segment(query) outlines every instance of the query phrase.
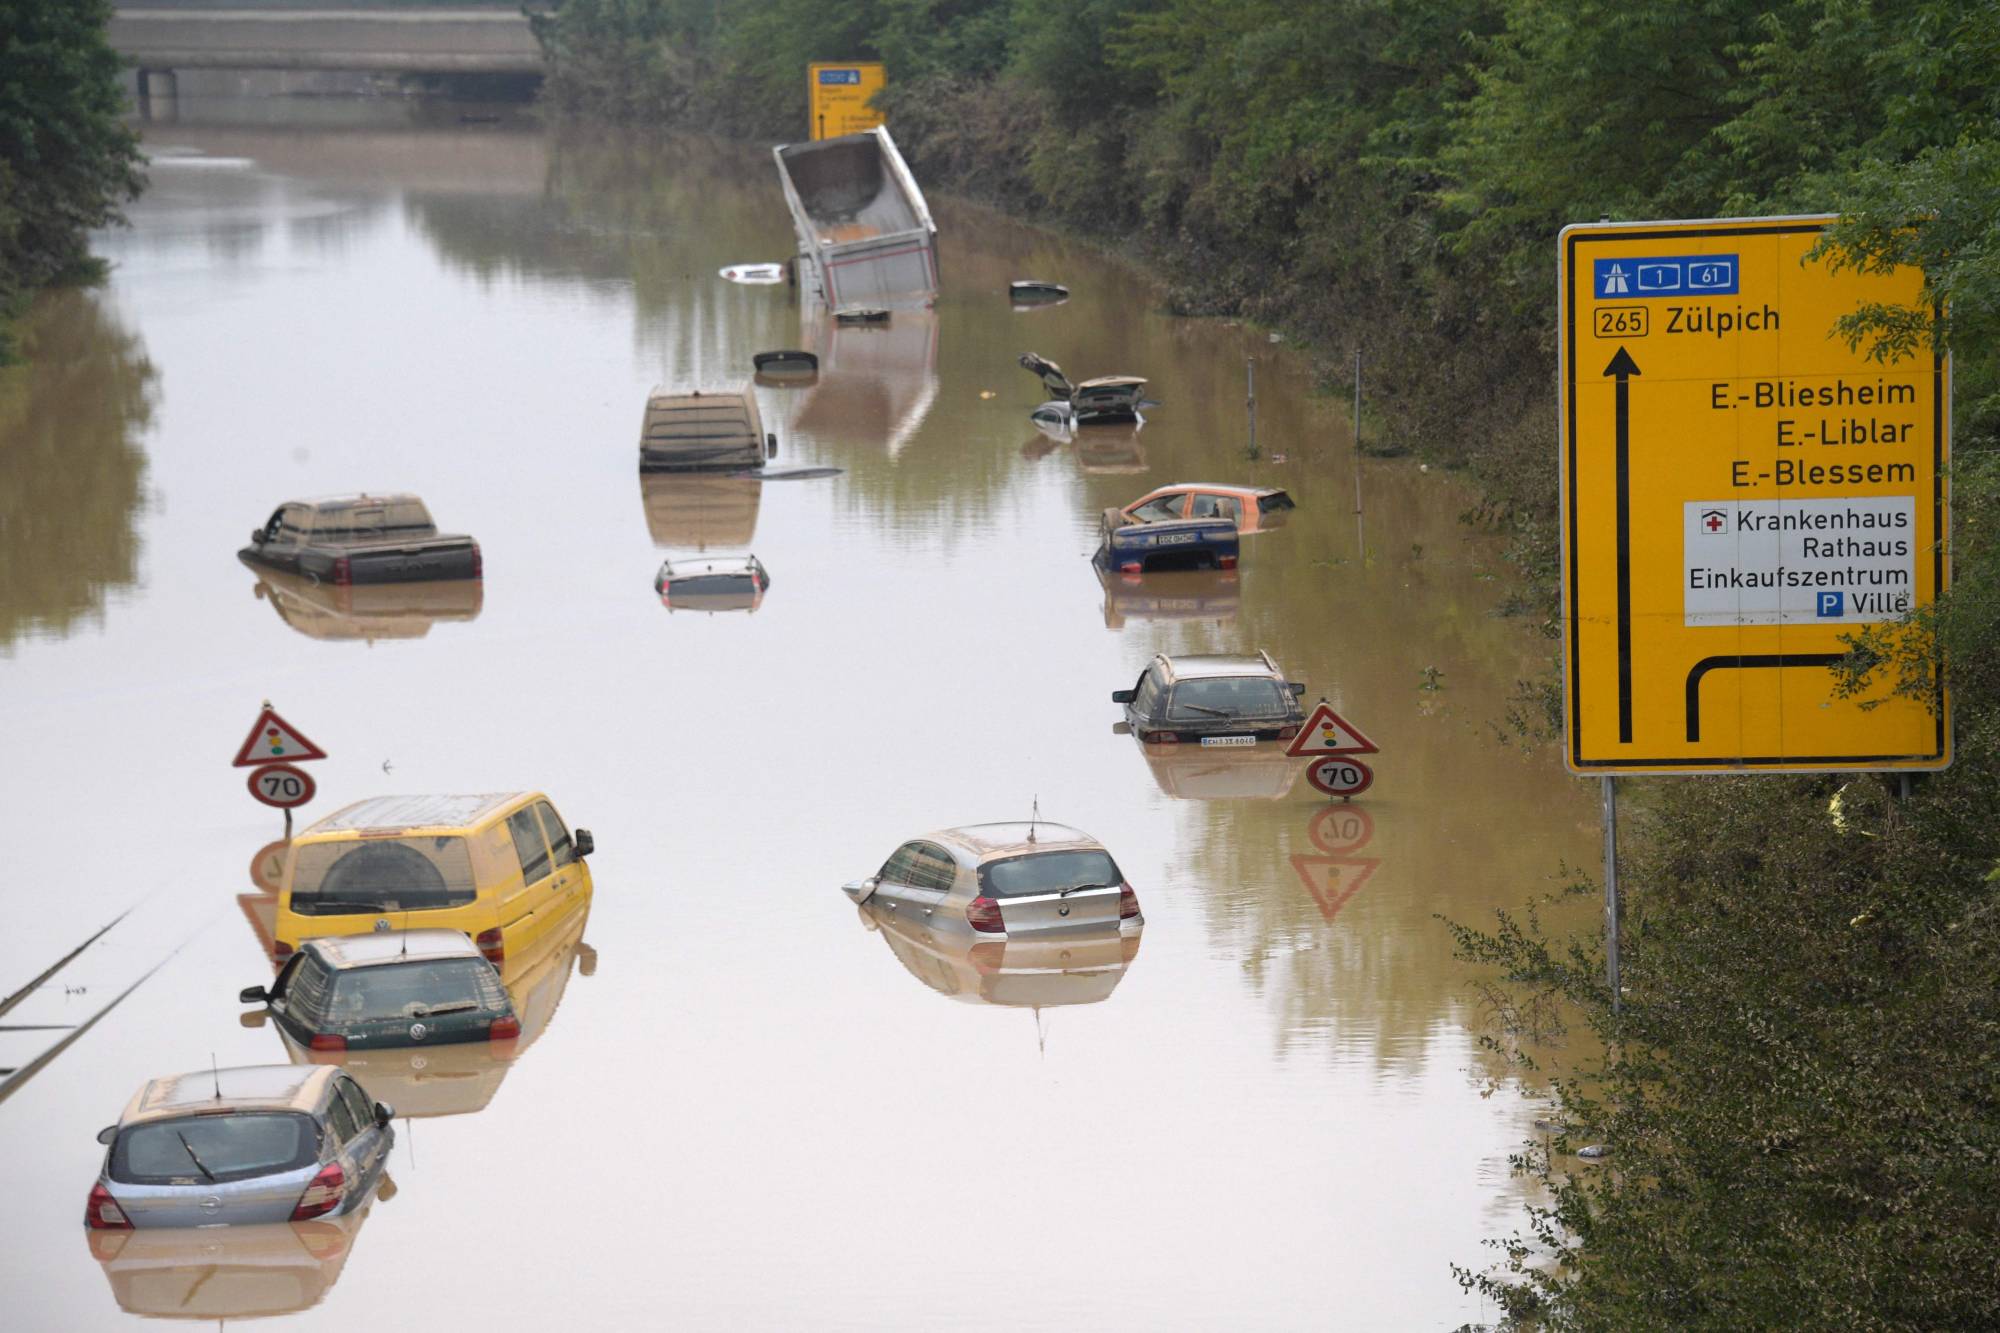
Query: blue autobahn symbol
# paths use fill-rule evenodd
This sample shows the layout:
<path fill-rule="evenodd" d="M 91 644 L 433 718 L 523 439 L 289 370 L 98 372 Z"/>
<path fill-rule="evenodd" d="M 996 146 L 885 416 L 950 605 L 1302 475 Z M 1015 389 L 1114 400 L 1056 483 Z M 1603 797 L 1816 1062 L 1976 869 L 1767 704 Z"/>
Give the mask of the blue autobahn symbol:
<path fill-rule="evenodd" d="M 1643 256 L 1593 260 L 1594 294 L 1599 299 L 1733 295 L 1739 292 L 1740 274 L 1739 255 L 1733 254 L 1695 256 Z"/>
<path fill-rule="evenodd" d="M 846 85 L 858 84 L 860 80 L 860 70 L 849 68 L 847 69 L 823 69 L 818 72 L 818 81 L 823 85 L 835 84 Z"/>
<path fill-rule="evenodd" d="M 1820 618 L 1839 617 L 1844 616 L 1844 591 L 1837 590 L 1833 591 L 1821 591 L 1816 594 L 1817 614 Z"/>

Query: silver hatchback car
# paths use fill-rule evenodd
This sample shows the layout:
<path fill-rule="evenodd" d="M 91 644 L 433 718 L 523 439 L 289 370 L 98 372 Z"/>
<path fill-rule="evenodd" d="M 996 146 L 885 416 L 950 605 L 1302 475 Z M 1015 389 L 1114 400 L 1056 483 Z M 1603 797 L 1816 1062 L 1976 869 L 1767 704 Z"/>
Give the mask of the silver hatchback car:
<path fill-rule="evenodd" d="M 393 1141 L 392 1107 L 370 1101 L 358 1083 L 336 1067 L 280 1065 L 204 1070 L 151 1080 L 133 1097 L 118 1122 L 97 1135 L 107 1147 L 104 1165 L 87 1201 L 85 1222 L 93 1231 L 300 1221 L 346 1213 L 368 1201 L 380 1179 Z"/>
<path fill-rule="evenodd" d="M 1067 826 L 1039 821 L 975 825 L 938 831 L 900 846 L 876 875 L 843 886 L 849 898 L 924 927 L 937 935 L 965 935 L 976 940 L 1002 941 L 1111 932 L 1136 935 L 1144 926 L 1136 894 L 1104 847 L 1087 834 Z"/>

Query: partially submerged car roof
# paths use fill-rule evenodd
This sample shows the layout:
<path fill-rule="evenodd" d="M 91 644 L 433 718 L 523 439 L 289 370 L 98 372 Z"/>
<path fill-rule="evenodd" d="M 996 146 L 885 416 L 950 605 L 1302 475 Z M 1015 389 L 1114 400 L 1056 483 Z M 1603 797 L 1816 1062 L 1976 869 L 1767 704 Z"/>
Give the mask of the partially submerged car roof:
<path fill-rule="evenodd" d="M 1196 482 L 1175 482 L 1156 488 L 1156 493 L 1186 490 L 1233 491 L 1261 497 L 1284 492 L 1285 488 L 1270 486 L 1254 486 L 1235 483 Z"/>
<path fill-rule="evenodd" d="M 313 947 L 334 967 L 343 969 L 421 960 L 464 957 L 483 957 L 476 945 L 461 931 L 436 928 L 377 932 L 331 937 L 318 937 L 301 942 L 301 948 Z"/>
<path fill-rule="evenodd" d="M 1102 847 L 1097 840 L 1075 828 L 1052 822 L 1038 820 L 990 823 L 940 830 L 928 836 L 932 839 L 954 845 L 979 862 L 1036 851 Z"/>
<path fill-rule="evenodd" d="M 149 1080 L 129 1102 L 118 1123 L 123 1126 L 198 1112 L 285 1111 L 312 1111 L 338 1069 L 334 1066 L 285 1064 L 196 1071 Z"/>
<path fill-rule="evenodd" d="M 300 834 L 300 838 L 326 833 L 399 831 L 425 829 L 456 829 L 476 824 L 508 805 L 531 794 L 524 792 L 478 794 L 381 796 L 353 803 L 321 819 Z"/>
<path fill-rule="evenodd" d="M 284 503 L 307 505 L 321 512 L 330 512 L 363 507 L 375 507 L 396 504 L 407 504 L 424 505 L 420 496 L 405 492 L 381 493 L 362 492 L 291 500 Z"/>
<path fill-rule="evenodd" d="M 1201 678 L 1240 676 L 1277 676 L 1282 673 L 1268 653 L 1261 651 L 1255 654 L 1221 654 L 1157 655 L 1154 661 L 1165 664 L 1169 679 L 1178 680 Z"/>

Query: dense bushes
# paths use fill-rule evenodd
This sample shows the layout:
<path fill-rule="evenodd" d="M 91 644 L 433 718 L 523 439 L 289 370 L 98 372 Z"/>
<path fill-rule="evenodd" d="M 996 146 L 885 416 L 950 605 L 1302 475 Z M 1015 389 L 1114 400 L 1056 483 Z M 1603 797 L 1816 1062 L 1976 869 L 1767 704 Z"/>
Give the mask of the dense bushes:
<path fill-rule="evenodd" d="M 117 59 L 103 36 L 111 0 L 0 0 L 0 159 L 0 362 L 10 355 L 3 324 L 18 314 L 28 297 L 41 288 L 94 275 L 87 247 L 87 231 L 116 219 L 119 204 L 136 196 L 141 184 L 135 138 L 119 119 L 123 110 Z"/>

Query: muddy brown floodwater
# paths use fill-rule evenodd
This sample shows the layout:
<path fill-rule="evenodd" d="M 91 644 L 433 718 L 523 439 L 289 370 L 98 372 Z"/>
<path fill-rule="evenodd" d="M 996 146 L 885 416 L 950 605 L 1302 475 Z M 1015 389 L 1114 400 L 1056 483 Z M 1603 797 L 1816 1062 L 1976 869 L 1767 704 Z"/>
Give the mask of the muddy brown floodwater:
<path fill-rule="evenodd" d="M 1594 853 L 1594 804 L 1555 761 L 1499 739 L 1513 685 L 1547 660 L 1530 626 L 1495 615 L 1508 587 L 1499 542 L 1461 526 L 1464 491 L 1401 460 L 1355 464 L 1341 400 L 1313 397 L 1300 360 L 1251 329 L 1170 318 L 1133 274 L 1083 247 L 939 198 L 943 298 L 884 329 L 832 327 L 783 288 L 724 283 L 723 264 L 785 257 L 792 240 L 767 150 L 459 121 L 458 108 L 183 100 L 179 123 L 146 127 L 152 189 L 99 247 L 115 267 L 104 288 L 46 300 L 30 322 L 34 364 L 0 375 L 0 788 L 9 831 L 0 991 L 13 992 L 115 917 L 119 923 L 6 1015 L 0 1067 L 31 1069 L 0 1100 L 7 1172 L 0 1266 L 12 1329 L 107 1327 L 132 1316 L 283 1316 L 308 1327 L 612 1327 L 1443 1328 L 1494 1315 L 1451 1279 L 1519 1209 L 1506 1161 L 1534 1106 L 1477 1047 L 1478 1008 L 1439 916 L 1482 921 Z M 581 943 L 536 979 L 524 1048 L 510 1065 L 474 1053 L 378 1053 L 355 1071 L 400 1107 L 391 1198 L 309 1234 L 137 1233 L 115 1246 L 79 1225 L 105 1126 L 151 1074 L 286 1059 L 275 1030 L 242 1024 L 237 989 L 268 979 L 267 845 L 281 830 L 228 761 L 265 698 L 329 752 L 306 821 L 368 795 L 540 788 L 595 838 L 596 904 Z M 1099 948 L 1047 969 L 994 968 L 875 924 L 839 891 L 927 828 L 1027 816 L 1034 804 L 1102 839 L 1139 892 L 1147 923 L 1137 955 Z M 1374 789 L 1336 809 L 1268 751 L 1143 751 L 1109 700 L 1155 652 L 1264 648 L 1380 743 Z M 484 590 L 355 591 L 257 577 L 233 553 L 282 499 L 406 488 L 484 546 Z M 634 457 L 645 391 L 740 383 L 756 350 L 804 345 L 824 358 L 817 386 L 758 390 L 784 465 L 844 469 L 814 480 L 642 487 Z M 1240 574 L 1101 581 L 1088 562 L 1100 510 L 1177 479 L 1282 484 L 1300 501 L 1288 526 L 1245 539 Z M 1013 360 L 1032 348 L 1077 374 L 1143 373 L 1163 403 L 1142 427 L 1051 441 L 1027 420 L 1039 387 Z M 650 586 L 666 552 L 754 550 L 772 583 L 754 610 L 668 610 Z M 1024 276 L 1067 282 L 1068 304 L 1016 312 L 1006 283 Z M 1256 358 L 1261 459 L 1244 455 L 1245 358 Z"/>

